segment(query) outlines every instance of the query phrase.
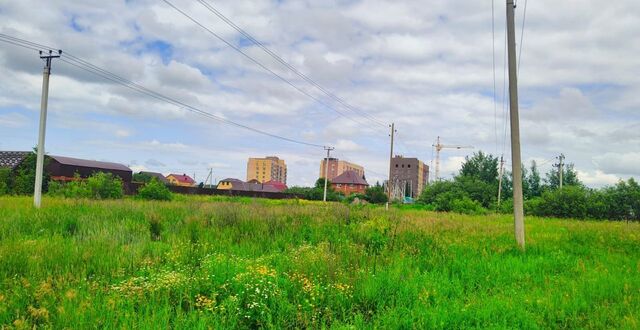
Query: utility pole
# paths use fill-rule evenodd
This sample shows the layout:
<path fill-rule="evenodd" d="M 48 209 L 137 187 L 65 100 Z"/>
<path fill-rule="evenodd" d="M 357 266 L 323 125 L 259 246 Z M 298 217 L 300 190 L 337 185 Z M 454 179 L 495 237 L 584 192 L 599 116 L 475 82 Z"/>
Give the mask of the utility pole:
<path fill-rule="evenodd" d="M 503 178 L 503 170 L 504 160 L 502 155 L 500 159 L 499 177 L 498 196 L 497 202 L 497 206 L 499 207 L 501 202 L 502 182 Z"/>
<path fill-rule="evenodd" d="M 53 58 L 59 58 L 63 52 L 60 49 L 56 55 L 50 49 L 47 55 L 40 51 L 40 58 L 44 60 L 45 64 L 43 72 L 43 80 L 41 102 L 41 109 L 39 127 L 39 135 L 37 149 L 37 153 L 36 170 L 34 192 L 34 205 L 37 209 L 41 207 L 42 191 L 42 186 L 44 166 L 45 142 L 47 111 L 48 99 L 49 79 L 51 72 L 51 64 Z"/>
<path fill-rule="evenodd" d="M 562 154 L 558 157 L 559 161 L 558 167 L 559 169 L 559 188 L 562 189 L 563 185 L 563 162 L 565 158 L 566 157 Z"/>
<path fill-rule="evenodd" d="M 507 0 L 506 3 L 508 50 L 509 80 L 510 110 L 510 121 L 511 135 L 513 187 L 514 218 L 515 236 L 517 242 L 521 249 L 525 250 L 525 234 L 523 204 L 522 172 L 521 159 L 519 121 L 518 104 L 517 67 L 516 51 L 515 46 L 515 34 L 514 9 L 515 7 L 514 0 Z"/>
<path fill-rule="evenodd" d="M 386 209 L 388 209 L 390 203 L 392 198 L 392 162 L 393 158 L 394 140 L 394 135 L 396 131 L 395 129 L 395 125 L 393 122 L 390 126 L 391 131 L 390 134 L 390 149 L 389 170 L 389 176 L 387 185 L 388 195 L 388 200 L 386 204 Z"/>
<path fill-rule="evenodd" d="M 324 148 L 327 152 L 327 156 L 325 162 L 325 173 L 324 190 L 323 201 L 326 202 L 327 196 L 328 175 L 329 163 L 330 156 L 330 152 L 336 148 L 332 147 L 329 147 L 325 146 Z"/>

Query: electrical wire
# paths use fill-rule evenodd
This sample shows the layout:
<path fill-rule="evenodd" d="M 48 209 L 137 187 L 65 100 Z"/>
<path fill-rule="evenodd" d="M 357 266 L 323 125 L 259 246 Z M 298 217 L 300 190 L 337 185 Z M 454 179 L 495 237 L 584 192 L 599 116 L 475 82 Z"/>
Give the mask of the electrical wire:
<path fill-rule="evenodd" d="M 149 89 L 106 70 L 79 58 L 66 51 L 59 60 L 65 63 L 91 73 L 140 93 L 183 109 L 215 120 L 223 123 L 241 128 L 263 135 L 289 142 L 314 147 L 324 148 L 323 145 L 311 143 L 286 137 L 271 133 L 239 123 L 216 115 L 208 112 Z M 13 37 L 7 38 L 5 34 L 0 34 L 0 41 L 9 43 L 32 50 L 39 50 L 36 46 L 45 49 L 51 48 L 22 39 Z"/>
<path fill-rule="evenodd" d="M 521 61 L 521 57 L 523 44 L 524 36 L 525 25 L 526 21 L 527 5 L 528 0 L 525 0 L 525 3 L 523 13 L 523 19 L 522 23 L 520 40 L 518 58 L 518 67 L 517 69 L 518 73 L 518 77 L 519 75 L 520 65 Z"/>
<path fill-rule="evenodd" d="M 167 0 L 161 0 L 207 32 L 212 35 L 225 44 L 239 53 L 252 62 L 273 75 L 277 78 L 306 96 L 330 110 L 341 116 L 354 122 L 365 128 L 373 129 L 372 128 L 336 109 L 320 99 L 294 84 L 284 77 L 267 67 L 259 61 L 255 59 L 241 49 L 225 39 L 179 8 L 169 1 Z"/>
<path fill-rule="evenodd" d="M 386 127 L 387 125 L 383 123 L 368 113 L 349 104 L 344 100 L 340 98 L 306 75 L 287 62 L 280 56 L 267 47 L 261 42 L 236 24 L 205 0 L 196 0 L 208 10 L 245 37 L 250 41 L 262 49 L 266 53 L 295 74 L 322 92 L 330 98 L 342 105 L 343 107 L 356 113 L 372 121 L 374 123 Z"/>
<path fill-rule="evenodd" d="M 494 115 L 494 122 L 495 144 L 495 149 L 496 155 L 498 152 L 499 145 L 498 138 L 498 127 L 497 100 L 496 75 L 495 45 L 495 11 L 494 0 L 491 1 L 492 19 L 492 56 L 493 78 L 493 93 Z"/>

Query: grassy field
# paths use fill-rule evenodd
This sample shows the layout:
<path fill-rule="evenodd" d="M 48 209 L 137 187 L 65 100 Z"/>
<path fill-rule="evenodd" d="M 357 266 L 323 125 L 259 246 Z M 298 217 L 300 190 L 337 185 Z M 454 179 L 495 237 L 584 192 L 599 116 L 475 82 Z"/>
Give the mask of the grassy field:
<path fill-rule="evenodd" d="M 306 202 L 184 197 L 172 202 L 68 200 L 45 198 L 43 210 L 33 210 L 30 197 L 0 197 L 0 328 L 134 328 L 418 328 L 640 328 L 640 225 L 617 222 L 596 222 L 527 218 L 527 253 L 515 249 L 511 218 L 503 216 L 469 216 L 377 208 Z"/>

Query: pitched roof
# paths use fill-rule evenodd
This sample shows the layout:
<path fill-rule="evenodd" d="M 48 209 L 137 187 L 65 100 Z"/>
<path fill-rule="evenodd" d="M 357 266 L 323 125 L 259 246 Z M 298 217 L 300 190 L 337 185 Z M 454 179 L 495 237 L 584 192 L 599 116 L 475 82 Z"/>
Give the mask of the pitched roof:
<path fill-rule="evenodd" d="M 230 190 L 237 191 L 251 191 L 274 192 L 282 192 L 282 189 L 281 189 L 275 185 L 270 184 L 266 183 L 262 184 L 263 183 L 258 183 L 244 182 L 238 179 L 230 178 L 219 181 L 221 182 L 229 182 L 233 184 Z"/>
<path fill-rule="evenodd" d="M 170 174 L 166 177 L 172 176 L 178 181 L 182 183 L 195 184 L 195 181 L 189 176 L 185 174 L 180 175 L 178 174 Z"/>
<path fill-rule="evenodd" d="M 22 151 L 0 151 L 0 167 L 7 167 L 12 169 L 18 166 L 30 152 Z"/>
<path fill-rule="evenodd" d="M 61 164 L 66 165 L 81 167 L 95 168 L 107 170 L 114 170 L 132 172 L 130 168 L 124 165 L 116 163 L 90 160 L 80 159 L 68 157 L 60 156 L 49 155 L 50 158 L 56 161 Z"/>
<path fill-rule="evenodd" d="M 270 181 L 263 183 L 266 185 L 272 186 L 279 190 L 279 191 L 283 191 L 287 189 L 287 185 L 283 183 L 278 181 L 270 180 Z"/>
<path fill-rule="evenodd" d="M 163 183 L 167 183 L 168 181 L 161 173 L 155 172 L 141 171 L 140 174 L 144 174 L 148 175 L 153 178 L 155 177 L 158 181 Z"/>
<path fill-rule="evenodd" d="M 336 184 L 346 184 L 367 185 L 368 187 L 368 184 L 364 178 L 360 176 L 354 171 L 346 171 L 332 180 L 330 180 L 331 183 Z"/>

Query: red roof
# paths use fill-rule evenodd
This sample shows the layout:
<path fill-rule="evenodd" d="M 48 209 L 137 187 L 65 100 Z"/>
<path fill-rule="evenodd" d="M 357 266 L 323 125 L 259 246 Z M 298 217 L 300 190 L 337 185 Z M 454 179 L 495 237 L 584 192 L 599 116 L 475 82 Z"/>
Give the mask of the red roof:
<path fill-rule="evenodd" d="M 281 182 L 272 180 L 271 181 L 265 182 L 264 185 L 268 185 L 274 187 L 280 191 L 283 191 L 287 189 L 287 185 Z"/>
<path fill-rule="evenodd" d="M 332 180 L 329 181 L 333 184 L 348 184 L 363 185 L 368 186 L 368 184 L 364 178 L 360 176 L 357 172 L 353 171 L 346 171 Z"/>
<path fill-rule="evenodd" d="M 171 174 L 166 177 L 172 176 L 179 182 L 183 183 L 194 184 L 195 184 L 195 182 L 192 178 L 185 174 L 180 175 L 178 174 Z"/>

